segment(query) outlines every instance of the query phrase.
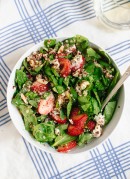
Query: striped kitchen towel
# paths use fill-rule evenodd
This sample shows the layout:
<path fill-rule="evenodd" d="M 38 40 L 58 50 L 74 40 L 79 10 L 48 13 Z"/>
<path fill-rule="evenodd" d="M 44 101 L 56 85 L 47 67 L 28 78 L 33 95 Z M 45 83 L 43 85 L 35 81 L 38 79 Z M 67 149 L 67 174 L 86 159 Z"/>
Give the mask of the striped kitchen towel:
<path fill-rule="evenodd" d="M 7 108 L 6 97 L 6 90 L 8 81 L 11 71 L 18 60 L 23 53 L 32 46 L 46 38 L 61 36 L 72 36 L 76 34 L 84 35 L 107 50 L 113 58 L 121 71 L 122 74 L 130 63 L 130 31 L 122 31 L 109 28 L 105 26 L 96 18 L 92 0 L 14 0 L 0 0 L 0 51 L 1 73 L 1 82 L 0 107 L 1 111 L 0 126 L 0 179 L 61 179 L 109 179 L 113 178 L 122 179 L 130 179 L 130 121 L 129 123 L 130 117 L 129 113 L 130 107 L 130 79 L 127 80 L 125 84 L 125 104 L 122 116 L 121 121 L 115 130 L 109 138 L 96 148 L 88 152 L 82 154 L 69 156 L 60 156 L 44 152 L 33 146 L 24 139 L 20 135 L 13 125 L 10 118 Z M 106 0 L 108 10 L 112 5 L 112 0 Z M 128 3 L 128 1 L 126 0 L 121 3 Z"/>

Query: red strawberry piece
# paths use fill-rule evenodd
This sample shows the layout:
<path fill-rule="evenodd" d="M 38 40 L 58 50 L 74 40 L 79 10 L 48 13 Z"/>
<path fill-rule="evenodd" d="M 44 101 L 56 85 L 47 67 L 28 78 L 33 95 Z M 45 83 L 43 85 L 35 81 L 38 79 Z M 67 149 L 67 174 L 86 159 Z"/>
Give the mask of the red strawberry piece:
<path fill-rule="evenodd" d="M 71 72 L 71 64 L 69 60 L 65 58 L 60 58 L 59 60 L 58 58 L 60 65 L 60 73 L 62 77 L 67 77 Z"/>
<path fill-rule="evenodd" d="M 92 120 L 88 121 L 87 125 L 86 125 L 89 130 L 91 131 L 95 128 L 96 124 L 96 122 Z"/>
<path fill-rule="evenodd" d="M 35 92 L 39 93 L 44 92 L 49 90 L 48 84 L 43 84 L 39 82 L 35 81 L 32 85 L 30 89 Z"/>
<path fill-rule="evenodd" d="M 45 99 L 41 99 L 38 105 L 38 113 L 43 114 L 41 115 L 46 115 L 52 111 L 54 106 L 54 98 L 53 94 L 51 94 Z"/>
<path fill-rule="evenodd" d="M 83 133 L 84 129 L 83 131 L 83 128 L 78 128 L 78 127 L 73 125 L 69 125 L 68 128 L 68 134 L 72 136 L 77 136 Z"/>
<path fill-rule="evenodd" d="M 61 146 L 58 146 L 58 147 L 57 151 L 60 152 L 64 152 L 65 153 L 69 151 L 73 148 L 76 147 L 77 144 L 76 141 L 72 141 L 68 143 Z"/>
<path fill-rule="evenodd" d="M 66 118 L 62 119 L 61 119 L 59 115 L 56 115 L 52 112 L 50 115 L 51 118 L 55 121 L 60 124 L 62 124 L 66 123 L 67 119 Z"/>

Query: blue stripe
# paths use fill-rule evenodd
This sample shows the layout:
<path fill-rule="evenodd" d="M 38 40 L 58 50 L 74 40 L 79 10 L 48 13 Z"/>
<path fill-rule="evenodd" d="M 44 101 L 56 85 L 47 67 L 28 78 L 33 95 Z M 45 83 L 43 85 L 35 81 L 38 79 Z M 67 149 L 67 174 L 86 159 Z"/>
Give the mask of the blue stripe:
<path fill-rule="evenodd" d="M 114 50 L 109 50 L 109 53 L 113 53 L 111 52 L 116 51 L 120 49 L 121 48 L 128 46 L 130 49 L 130 43 L 126 43 L 128 44 L 125 44 L 116 48 L 112 49 Z"/>
<path fill-rule="evenodd" d="M 22 137 L 25 145 L 29 154 L 29 156 L 30 156 L 33 163 L 36 169 L 40 179 L 42 179 L 42 178 L 36 165 L 33 159 L 33 157 L 32 157 L 28 147 L 26 143 L 24 138 Z"/>
<path fill-rule="evenodd" d="M 4 119 L 0 120 L 0 123 L 4 121 L 9 118 L 11 117 L 9 116 L 5 117 Z"/>
<path fill-rule="evenodd" d="M 8 45 L 5 44 L 5 47 L 1 48 L 1 55 L 3 53 L 9 49 L 12 48 L 22 43 L 24 43 L 24 42 L 30 42 L 30 43 L 33 42 L 32 39 L 30 38 L 30 36 L 27 36 L 27 37 L 23 37 L 23 35 L 20 36 L 18 37 L 22 37 L 19 41 L 17 38 L 14 42 L 10 41 L 11 43 L 8 43 Z M 23 42 L 20 41 L 23 41 Z M 7 48 L 8 47 L 8 49 Z M 25 40 L 24 40 L 25 39 Z M 24 41 L 23 40 L 24 40 Z M 8 46 L 9 46 L 9 47 Z M 3 49 L 4 49 L 4 50 Z M 3 51 L 2 51 L 3 50 Z"/>
<path fill-rule="evenodd" d="M 5 113 L 7 114 L 4 114 L 0 117 L 2 118 L 6 116 L 7 115 L 9 115 L 9 113 Z"/>
<path fill-rule="evenodd" d="M 33 44 L 29 42 L 28 44 L 27 42 L 25 43 L 20 45 L 19 43 L 19 47 L 17 44 L 17 47 L 7 52 L 5 51 L 6 52 L 2 55 L 5 56 L 11 53 L 12 52 L 13 52 L 18 49 L 28 45 Z"/>
<path fill-rule="evenodd" d="M 5 104 L 2 105 L 2 107 L 0 107 L 0 110 L 2 110 L 6 108 L 7 106 L 6 102 Z"/>
<path fill-rule="evenodd" d="M 37 14 L 37 9 L 36 11 L 37 5 L 36 7 L 34 3 L 35 8 L 34 6 L 33 8 L 33 5 L 34 1 L 30 0 L 29 1 L 31 6 L 37 18 L 36 17 L 36 21 L 37 19 L 40 24 L 42 28 L 45 32 L 48 38 L 49 38 L 49 36 L 45 28 L 43 27 L 45 23 L 43 19 L 42 19 L 44 23 L 42 26 L 41 20 L 40 20 L 38 15 Z M 42 39 L 42 38 L 41 37 L 41 39 Z"/>
<path fill-rule="evenodd" d="M 8 123 L 9 122 L 11 121 L 9 120 L 5 121 L 4 123 L 0 124 L 0 126 L 2 126 Z"/>
<path fill-rule="evenodd" d="M 35 27 L 35 24 L 33 23 L 33 21 L 31 21 L 31 17 L 30 17 L 24 3 L 23 0 L 19 0 L 19 4 L 21 1 L 22 5 L 21 6 L 23 5 L 23 8 L 27 14 L 27 16 L 25 16 L 26 19 L 27 20 L 28 24 L 27 24 L 27 27 L 29 25 L 31 27 L 31 23 L 33 25 L 33 29 L 35 27 L 35 30 L 33 32 L 35 32 L 34 34 L 36 39 L 36 42 L 39 42 L 40 40 L 41 39 L 40 34 L 38 33 L 37 28 Z M 26 17 L 28 17 L 28 19 Z M 24 12 L 23 12 L 24 13 Z M 36 31 L 36 32 L 35 32 Z M 37 36 L 38 35 L 38 36 Z"/>
<path fill-rule="evenodd" d="M 128 62 L 130 62 L 130 59 L 127 60 L 120 64 L 118 65 L 120 66 Z"/>
<path fill-rule="evenodd" d="M 1 67 L 4 67 L 2 68 L 4 69 L 0 71 L 3 71 L 4 70 L 5 73 L 3 74 L 5 74 L 9 77 L 10 76 L 10 72 L 7 68 L 4 62 L 2 60 L 3 64 L 1 62 Z M 7 82 L 8 80 L 8 78 L 6 77 Z"/>
<path fill-rule="evenodd" d="M 49 15 L 45 10 L 46 15 L 48 16 L 48 20 L 53 19 L 53 16 L 55 18 L 56 17 L 57 18 L 56 14 L 57 15 L 59 16 L 59 14 L 61 14 L 63 12 L 68 14 L 69 12 L 70 14 L 70 10 L 73 10 L 73 13 L 80 12 L 81 12 L 81 8 L 83 8 L 82 11 L 88 9 L 92 7 L 93 6 L 88 7 L 88 5 L 92 5 L 92 1 L 88 3 L 87 4 L 80 7 L 80 8 L 79 10 L 79 5 L 85 4 L 83 3 L 85 2 L 78 3 L 80 4 L 75 4 L 71 3 L 72 6 L 71 7 L 69 3 L 69 6 L 64 6 L 66 7 L 62 6 L 59 6 L 59 9 L 57 9 L 55 8 L 53 12 L 49 11 Z M 57 13 L 56 12 L 55 17 L 54 14 L 56 11 Z M 74 11 L 77 9 L 78 9 L 78 11 Z M 67 5 L 68 5 L 68 3 L 64 4 Z M 52 14 L 52 18 L 51 16 Z M 74 8 L 75 7 L 77 8 Z"/>
<path fill-rule="evenodd" d="M 113 147 L 111 142 L 109 138 L 108 141 L 112 149 L 113 149 L 114 155 L 116 157 L 116 161 L 117 160 L 119 165 L 119 169 L 121 169 L 121 173 L 123 173 L 124 178 L 127 179 L 122 167 L 119 160 L 115 150 L 114 147 Z"/>
<path fill-rule="evenodd" d="M 116 45 L 118 44 L 114 45 L 108 48 L 106 48 L 106 50 L 113 49 L 113 48 L 118 46 Z M 130 42 L 130 40 L 126 40 L 122 42 L 117 45 L 121 45 L 127 42 Z"/>
<path fill-rule="evenodd" d="M 45 172 L 47 177 L 49 177 L 45 167 L 42 161 L 40 156 L 39 155 L 38 151 L 35 147 L 35 150 L 41 163 L 43 168 Z M 44 175 L 44 177 L 45 177 L 45 176 Z"/>
<path fill-rule="evenodd" d="M 11 71 L 9 68 L 3 60 L 1 56 L 0 57 L 2 62 L 8 71 L 9 73 L 8 72 L 9 76 Z"/>
<path fill-rule="evenodd" d="M 128 55 L 125 55 L 119 58 L 118 58 L 114 60 L 118 62 L 122 61 L 122 58 L 124 60 L 125 59 L 129 57 L 130 57 L 130 54 L 126 54 Z"/>
<path fill-rule="evenodd" d="M 92 13 L 90 14 L 85 16 L 81 18 L 79 17 L 75 18 L 71 18 L 70 16 L 70 21 L 67 20 L 61 23 L 60 25 L 62 25 L 60 28 L 58 24 L 55 28 L 56 31 L 58 31 L 71 24 L 74 22 L 81 20 L 85 20 L 90 19 L 96 16 L 92 14 L 94 13 Z M 89 16 L 89 17 L 88 18 L 88 16 Z M 65 25 L 65 23 L 66 23 L 66 24 Z"/>
<path fill-rule="evenodd" d="M 53 161 L 54 168 L 55 168 L 58 175 L 59 177 L 60 175 L 60 174 L 57 167 L 55 162 L 51 154 L 50 155 L 52 163 Z"/>
<path fill-rule="evenodd" d="M 2 40 L 0 40 L 0 42 L 2 42 L 5 41 L 7 39 L 7 42 L 9 38 L 12 38 L 15 35 L 19 34 L 19 33 L 25 32 L 26 28 L 25 25 L 23 24 L 23 26 L 21 26 L 21 24 L 16 27 L 20 27 L 20 28 L 16 28 L 14 27 L 10 30 L 7 31 L 8 33 L 6 33 L 6 31 L 3 32 L 2 35 L 3 35 L 3 37 L 0 37 Z M 12 29 L 13 31 L 11 31 Z M 12 34 L 14 35 L 12 36 Z M 4 38 L 4 39 L 1 38 Z M 14 30 L 13 29 L 14 29 Z M 10 36 L 9 36 L 10 35 Z M 5 38 L 6 37 L 6 38 Z"/>
<path fill-rule="evenodd" d="M 35 157 L 35 161 L 38 165 L 40 171 L 43 177 L 44 177 L 44 175 L 41 167 L 38 160 L 37 159 L 37 158 L 34 151 L 33 152 L 32 146 L 29 142 L 28 146 L 29 144 L 31 151 L 32 152 L 34 157 Z M 42 178 L 42 177 L 41 176 L 41 178 Z"/>

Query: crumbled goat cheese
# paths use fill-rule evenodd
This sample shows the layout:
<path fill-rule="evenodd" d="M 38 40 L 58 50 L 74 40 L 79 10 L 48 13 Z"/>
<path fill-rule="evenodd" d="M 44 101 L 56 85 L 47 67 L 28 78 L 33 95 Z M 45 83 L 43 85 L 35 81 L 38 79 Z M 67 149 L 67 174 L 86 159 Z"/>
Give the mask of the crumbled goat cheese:
<path fill-rule="evenodd" d="M 112 79 L 113 77 L 113 75 L 108 72 L 106 72 L 106 77 Z"/>
<path fill-rule="evenodd" d="M 69 119 L 69 121 L 73 126 L 73 120 L 71 119 Z"/>
<path fill-rule="evenodd" d="M 27 99 L 24 95 L 25 94 L 21 93 L 21 98 L 24 102 L 24 103 L 28 104 Z"/>
<path fill-rule="evenodd" d="M 101 136 L 102 132 L 102 129 L 100 125 L 98 124 L 96 124 L 95 128 L 92 132 L 93 136 L 97 138 Z"/>
<path fill-rule="evenodd" d="M 73 75 L 71 76 L 78 77 L 80 75 L 80 71 L 82 70 L 79 69 L 77 70 L 71 74 Z"/>
<path fill-rule="evenodd" d="M 63 93 L 59 95 L 58 94 L 58 99 L 57 100 L 60 106 L 66 102 L 69 98 L 70 97 L 70 93 L 68 89 L 67 91 L 66 91 Z"/>
<path fill-rule="evenodd" d="M 63 44 L 59 49 L 57 53 L 59 53 L 57 54 L 63 53 L 64 49 L 64 48 Z"/>
<path fill-rule="evenodd" d="M 56 135 L 60 135 L 60 130 L 57 128 L 55 128 L 55 133 Z"/>
<path fill-rule="evenodd" d="M 60 69 L 60 64 L 58 60 L 59 59 L 55 59 L 51 61 L 50 60 L 50 64 L 54 65 L 51 67 L 55 69 L 58 70 Z"/>
<path fill-rule="evenodd" d="M 102 126 L 105 124 L 105 116 L 100 113 L 94 117 L 94 119 L 97 123 L 98 124 Z"/>
<path fill-rule="evenodd" d="M 40 74 L 39 73 L 36 77 L 36 80 L 41 79 L 42 79 L 42 75 Z"/>
<path fill-rule="evenodd" d="M 91 84 L 87 81 L 82 81 L 80 85 L 81 90 L 83 90 L 88 87 L 86 86 L 89 86 Z"/>
<path fill-rule="evenodd" d="M 76 46 L 74 45 L 72 46 L 71 46 L 64 51 L 68 54 L 73 52 L 76 51 Z"/>
<path fill-rule="evenodd" d="M 71 68 L 75 67 L 76 69 L 80 68 L 80 64 L 82 63 L 83 59 L 82 60 L 82 55 L 76 55 L 71 61 Z"/>
<path fill-rule="evenodd" d="M 37 83 L 38 82 L 42 84 L 47 84 L 49 82 L 44 79 L 37 79 Z"/>

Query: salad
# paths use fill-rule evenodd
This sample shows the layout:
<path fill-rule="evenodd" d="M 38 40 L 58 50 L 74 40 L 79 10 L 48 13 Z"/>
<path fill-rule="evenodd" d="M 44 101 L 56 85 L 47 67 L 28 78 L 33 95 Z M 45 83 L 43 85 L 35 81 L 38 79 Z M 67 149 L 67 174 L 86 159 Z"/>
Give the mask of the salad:
<path fill-rule="evenodd" d="M 56 39 L 48 39 L 44 41 L 43 47 L 34 52 L 24 59 L 21 68 L 16 70 L 15 85 L 16 90 L 13 97 L 12 102 L 18 109 L 23 119 L 25 125 L 25 129 L 38 141 L 42 143 L 47 143 L 59 152 L 67 152 L 77 146 L 82 146 L 92 141 L 92 139 L 100 137 L 103 132 L 104 126 L 106 126 L 112 118 L 116 106 L 118 94 L 116 94 L 106 106 L 102 112 L 101 110 L 101 106 L 106 97 L 116 84 L 119 78 L 119 73 L 112 64 L 110 57 L 102 50 L 92 48 L 91 44 L 88 39 L 79 35 L 60 41 L 56 41 Z"/>

